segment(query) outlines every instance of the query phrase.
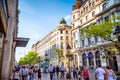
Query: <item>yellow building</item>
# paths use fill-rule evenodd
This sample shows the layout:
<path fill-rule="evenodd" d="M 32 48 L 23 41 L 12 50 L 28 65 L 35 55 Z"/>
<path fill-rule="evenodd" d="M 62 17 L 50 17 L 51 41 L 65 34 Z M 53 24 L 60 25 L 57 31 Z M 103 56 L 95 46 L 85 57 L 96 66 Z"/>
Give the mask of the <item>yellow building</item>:
<path fill-rule="evenodd" d="M 67 25 L 65 19 L 64 21 L 63 17 L 56 29 L 52 32 L 51 32 L 41 40 L 39 41 L 35 44 L 33 44 L 32 49 L 33 51 L 37 52 L 42 59 L 46 58 L 45 57 L 45 54 L 48 54 L 48 58 L 50 59 L 50 64 L 52 64 L 56 66 L 56 64 L 57 66 L 59 61 L 58 56 L 56 52 L 56 49 L 62 49 L 63 51 L 64 56 L 66 56 L 68 50 L 66 48 L 68 44 L 72 47 L 71 44 L 71 26 L 69 26 Z M 62 59 L 62 65 L 63 63 L 66 67 L 67 66 L 67 62 L 65 58 L 63 61 Z"/>
<path fill-rule="evenodd" d="M 120 0 L 85 0 L 84 2 L 81 0 L 77 0 L 74 6 L 73 5 L 72 18 L 72 22 L 71 20 L 72 27 L 73 47 L 73 53 L 77 55 L 76 60 L 76 64 L 90 67 L 91 68 L 96 68 L 100 63 L 102 66 L 106 66 L 106 60 L 102 58 L 108 45 L 110 45 L 111 42 L 110 42 L 103 40 L 99 37 L 97 37 L 85 38 L 84 40 L 80 33 L 80 28 L 83 28 L 88 27 L 92 24 L 99 24 L 105 21 L 109 20 L 109 19 L 113 14 L 118 15 L 120 15 Z M 109 64 L 113 69 L 118 68 L 119 65 L 120 67 L 120 58 L 119 54 L 110 55 L 112 56 L 112 59 L 109 59 Z M 92 58 L 87 58 L 90 56 L 92 56 Z"/>
<path fill-rule="evenodd" d="M 18 31 L 18 20 L 19 16 L 17 15 L 19 15 L 18 4 L 18 0 L 0 0 L 0 80 L 9 80 L 10 77 L 12 73 L 15 60 L 15 51 L 16 47 L 24 47 L 26 46 L 29 39 L 27 38 L 23 38 L 17 37 Z"/>

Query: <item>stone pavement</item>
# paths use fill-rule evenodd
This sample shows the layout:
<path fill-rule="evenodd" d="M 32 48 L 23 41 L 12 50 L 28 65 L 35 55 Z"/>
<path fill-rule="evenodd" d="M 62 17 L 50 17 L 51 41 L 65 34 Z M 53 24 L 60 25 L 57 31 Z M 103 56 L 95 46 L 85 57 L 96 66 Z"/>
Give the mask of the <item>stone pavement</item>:
<path fill-rule="evenodd" d="M 50 80 L 50 78 L 49 73 L 42 73 L 42 80 Z M 94 70 L 90 71 L 90 80 L 95 80 L 94 75 Z M 63 78 L 65 79 L 58 78 L 60 79 L 55 78 L 55 79 L 52 80 L 79 80 L 77 79 L 72 79 L 74 78 L 70 79 Z M 34 80 L 38 80 L 37 75 L 35 75 Z M 72 76 L 72 73 L 71 74 Z"/>

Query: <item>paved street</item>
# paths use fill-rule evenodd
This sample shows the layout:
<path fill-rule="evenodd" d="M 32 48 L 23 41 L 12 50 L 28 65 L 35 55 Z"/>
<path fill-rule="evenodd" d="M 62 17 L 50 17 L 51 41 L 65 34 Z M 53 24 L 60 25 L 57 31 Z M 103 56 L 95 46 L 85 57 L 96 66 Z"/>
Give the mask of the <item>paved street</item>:
<path fill-rule="evenodd" d="M 50 80 L 50 78 L 49 73 L 42 73 L 42 80 Z M 94 71 L 90 71 L 90 80 L 95 80 L 94 75 Z M 65 79 L 58 78 L 60 79 L 55 78 L 55 79 L 52 80 L 79 80 L 77 79 L 72 79 L 74 78 L 70 79 L 63 78 Z M 38 80 L 37 77 L 37 75 L 35 75 L 34 80 Z M 72 76 L 72 73 L 71 74 Z"/>

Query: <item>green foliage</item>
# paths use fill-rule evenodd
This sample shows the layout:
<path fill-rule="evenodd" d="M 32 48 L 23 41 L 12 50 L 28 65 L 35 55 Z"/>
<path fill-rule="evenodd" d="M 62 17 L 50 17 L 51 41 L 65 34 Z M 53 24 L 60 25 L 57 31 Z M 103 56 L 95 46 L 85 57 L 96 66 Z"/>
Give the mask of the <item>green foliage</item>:
<path fill-rule="evenodd" d="M 38 53 L 30 51 L 31 52 L 27 52 L 29 53 L 24 57 L 20 59 L 19 64 L 19 65 L 32 64 L 36 64 L 39 60 Z"/>
<path fill-rule="evenodd" d="M 56 52 L 58 56 L 59 60 L 60 63 L 63 56 L 64 58 L 63 52 L 64 51 L 60 49 L 56 49 Z"/>
<path fill-rule="evenodd" d="M 109 21 L 106 21 L 101 24 L 96 25 L 92 25 L 88 28 L 82 28 L 81 30 L 81 34 L 86 37 L 89 38 L 93 36 L 96 37 L 100 37 L 104 39 L 105 40 L 111 40 L 111 35 L 113 32 L 113 30 L 115 26 L 113 26 L 114 24 L 113 23 Z"/>
<path fill-rule="evenodd" d="M 111 40 L 111 35 L 113 32 L 114 28 L 118 25 L 120 25 L 120 21 L 119 23 L 120 19 L 120 16 L 114 16 L 108 21 L 104 21 L 103 23 L 95 25 L 92 25 L 88 28 L 84 28 L 80 29 L 82 37 L 83 36 L 89 38 L 92 36 L 96 37 L 100 37 L 105 40 L 111 41 L 112 39 Z M 114 22 L 115 21 L 117 22 Z"/>
<path fill-rule="evenodd" d="M 63 57 L 63 50 L 60 49 L 56 49 L 56 53 L 57 53 L 59 58 Z"/>

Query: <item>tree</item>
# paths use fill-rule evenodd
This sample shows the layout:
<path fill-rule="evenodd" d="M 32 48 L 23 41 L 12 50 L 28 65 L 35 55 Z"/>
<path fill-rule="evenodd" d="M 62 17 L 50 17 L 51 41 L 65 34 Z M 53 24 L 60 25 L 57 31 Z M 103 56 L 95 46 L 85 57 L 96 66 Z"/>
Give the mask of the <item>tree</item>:
<path fill-rule="evenodd" d="M 30 64 L 34 64 L 38 63 L 39 60 L 38 53 L 30 51 L 31 52 L 27 52 L 29 53 L 24 57 L 20 59 L 19 64 L 21 65 Z"/>
<path fill-rule="evenodd" d="M 36 64 L 39 60 L 38 53 L 30 51 L 30 53 L 29 51 L 27 56 L 26 54 L 26 59 L 28 62 L 28 64 Z"/>
<path fill-rule="evenodd" d="M 104 40 L 111 41 L 112 42 L 110 47 L 108 47 L 107 52 L 116 53 L 114 52 L 119 51 L 116 49 L 119 49 L 120 51 L 120 45 L 117 41 L 116 42 L 112 36 L 111 36 L 113 32 L 115 27 L 119 25 L 120 27 L 120 21 L 119 23 L 120 19 L 120 16 L 117 16 L 113 15 L 111 19 L 108 21 L 104 21 L 104 22 L 100 24 L 93 25 L 89 26 L 91 27 L 85 28 L 80 29 L 82 37 L 85 38 L 96 37 L 100 37 Z M 112 57 L 110 56 L 106 53 L 105 54 L 103 57 L 104 58 L 109 59 Z"/>
<path fill-rule="evenodd" d="M 56 52 L 58 56 L 59 60 L 59 65 L 63 56 L 64 58 L 63 51 L 62 49 L 61 49 L 56 49 Z"/>
<path fill-rule="evenodd" d="M 18 63 L 19 65 L 23 65 L 27 64 L 25 58 L 23 57 L 21 58 L 20 59 Z"/>

